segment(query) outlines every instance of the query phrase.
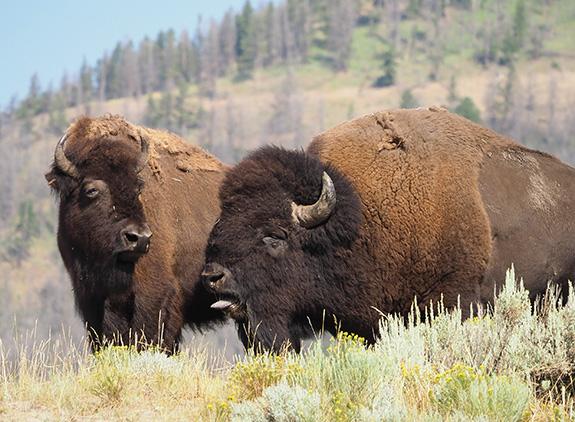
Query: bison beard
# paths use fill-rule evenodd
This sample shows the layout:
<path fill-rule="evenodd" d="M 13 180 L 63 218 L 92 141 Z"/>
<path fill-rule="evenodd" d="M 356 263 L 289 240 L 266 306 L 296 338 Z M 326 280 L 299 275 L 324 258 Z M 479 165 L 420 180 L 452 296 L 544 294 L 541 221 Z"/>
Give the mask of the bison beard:
<path fill-rule="evenodd" d="M 460 303 L 464 318 L 473 303 L 489 303 L 504 278 L 505 270 L 514 262 L 533 301 L 552 280 L 565 288 L 575 272 L 575 212 L 575 170 L 549 155 L 527 149 L 507 138 L 439 108 L 378 112 L 340 125 L 316 137 L 304 153 L 266 146 L 247 157 L 228 173 L 220 190 L 222 213 L 209 238 L 202 283 L 221 297 L 214 305 L 236 319 L 244 345 L 278 350 L 286 343 L 299 350 L 301 338 L 322 327 L 333 334 L 339 329 L 361 335 L 370 343 L 376 339 L 381 312 L 407 315 L 415 297 L 420 307 L 442 300 L 448 309 Z M 303 210 L 319 201 L 323 203 L 315 217 Z M 331 178 L 336 191 L 324 195 L 324 187 L 330 185 L 323 172 Z"/>
<path fill-rule="evenodd" d="M 103 263 L 95 263 L 83 264 L 76 262 L 74 266 L 76 273 L 71 280 L 81 280 L 81 283 L 73 283 L 74 295 L 77 309 L 83 313 L 93 347 L 97 348 L 109 341 L 115 341 L 119 339 L 107 338 L 101 334 L 105 307 L 113 303 L 121 307 L 114 312 L 108 312 L 106 319 L 107 333 L 125 333 L 133 317 L 134 297 L 130 290 L 133 280 L 135 263 L 117 262 L 107 265 Z M 106 304 L 107 297 L 121 297 L 127 293 L 123 301 L 110 301 Z M 141 335 L 141 333 L 134 332 L 133 335 Z"/>

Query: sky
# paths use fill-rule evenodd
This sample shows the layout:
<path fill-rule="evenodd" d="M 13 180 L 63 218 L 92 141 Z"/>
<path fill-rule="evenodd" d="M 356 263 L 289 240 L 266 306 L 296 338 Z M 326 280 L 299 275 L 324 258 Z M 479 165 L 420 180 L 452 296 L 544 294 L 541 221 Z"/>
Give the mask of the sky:
<path fill-rule="evenodd" d="M 21 100 L 28 91 L 30 79 L 34 72 L 38 74 L 43 89 L 52 81 L 54 87 L 58 87 L 64 71 L 71 75 L 78 71 L 84 59 L 92 66 L 105 51 L 111 52 L 117 42 L 131 39 L 137 42 L 145 36 L 155 37 L 159 31 L 173 28 L 178 32 L 184 28 L 193 34 L 200 14 L 205 21 L 213 18 L 218 19 L 230 8 L 239 11 L 245 0 L 137 0 L 70 1 L 60 0 L 41 1 L 23 0 L 16 1 L 0 0 L 0 109 L 5 106 L 14 94 Z"/>

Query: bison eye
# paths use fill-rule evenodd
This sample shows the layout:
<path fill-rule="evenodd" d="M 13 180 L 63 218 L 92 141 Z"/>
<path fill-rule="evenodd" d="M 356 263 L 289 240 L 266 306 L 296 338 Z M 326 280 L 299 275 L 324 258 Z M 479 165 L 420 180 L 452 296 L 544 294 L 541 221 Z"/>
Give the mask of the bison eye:
<path fill-rule="evenodd" d="M 91 187 L 85 190 L 85 194 L 87 197 L 92 199 L 98 196 L 100 192 L 99 191 L 98 189 L 94 187 Z"/>
<path fill-rule="evenodd" d="M 263 243 L 274 248 L 280 246 L 284 241 L 285 240 L 274 237 L 270 236 L 267 236 L 262 239 Z"/>

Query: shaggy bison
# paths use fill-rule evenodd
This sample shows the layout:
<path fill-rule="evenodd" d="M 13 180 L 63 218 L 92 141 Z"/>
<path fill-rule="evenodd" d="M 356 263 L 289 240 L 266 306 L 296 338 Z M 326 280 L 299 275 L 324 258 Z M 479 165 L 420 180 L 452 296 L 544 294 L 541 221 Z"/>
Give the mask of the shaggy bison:
<path fill-rule="evenodd" d="M 93 347 L 97 347 L 107 340 L 127 344 L 143 337 L 148 342 L 160 344 L 169 351 L 176 349 L 184 322 L 199 327 L 224 318 L 222 312 L 209 308 L 214 298 L 197 282 L 204 260 L 204 250 L 209 232 L 219 212 L 217 194 L 225 169 L 221 163 L 198 147 L 189 145 L 173 134 L 136 126 L 117 116 L 98 118 L 81 118 L 71 125 L 56 146 L 52 167 L 45 177 L 59 198 L 58 246 L 66 268 L 71 278 L 77 307 L 87 326 Z"/>
<path fill-rule="evenodd" d="M 333 333 L 338 328 L 364 336 L 369 343 L 376 340 L 380 313 L 407 313 L 415 296 L 421 305 L 443 298 L 446 307 L 455 306 L 459 296 L 464 310 L 472 303 L 492 300 L 495 282 L 502 283 L 505 270 L 514 262 L 532 296 L 545 290 L 548 280 L 564 283 L 575 271 L 575 170 L 549 155 L 529 149 L 476 124 L 438 108 L 380 112 L 344 123 L 316 137 L 305 153 L 266 146 L 247 157 L 227 174 L 220 191 L 222 213 L 208 240 L 203 282 L 221 298 L 212 307 L 224 310 L 237 321 L 244 346 L 253 339 L 258 346 L 276 350 L 287 341 L 298 351 L 301 339 L 320 326 Z"/>

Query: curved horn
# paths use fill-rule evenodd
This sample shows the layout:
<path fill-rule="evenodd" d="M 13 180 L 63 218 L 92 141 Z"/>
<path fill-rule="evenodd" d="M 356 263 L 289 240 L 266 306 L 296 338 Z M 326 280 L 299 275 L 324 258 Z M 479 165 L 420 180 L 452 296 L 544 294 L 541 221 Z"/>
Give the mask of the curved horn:
<path fill-rule="evenodd" d="M 140 136 L 141 148 L 141 155 L 138 161 L 136 168 L 136 172 L 139 173 L 144 169 L 148 161 L 149 142 L 148 141 L 146 137 L 142 136 Z"/>
<path fill-rule="evenodd" d="M 64 150 L 64 145 L 68 135 L 66 132 L 59 141 L 56 147 L 54 155 L 54 161 L 56 165 L 61 171 L 70 176 L 74 178 L 79 178 L 79 173 L 76 167 L 66 156 Z"/>
<path fill-rule="evenodd" d="M 316 203 L 309 205 L 299 205 L 294 202 L 291 203 L 292 207 L 292 215 L 295 222 L 308 229 L 318 226 L 327 220 L 331 214 L 336 203 L 336 191 L 332 180 L 328 174 L 324 171 L 322 175 L 322 189 L 320 197 Z"/>

